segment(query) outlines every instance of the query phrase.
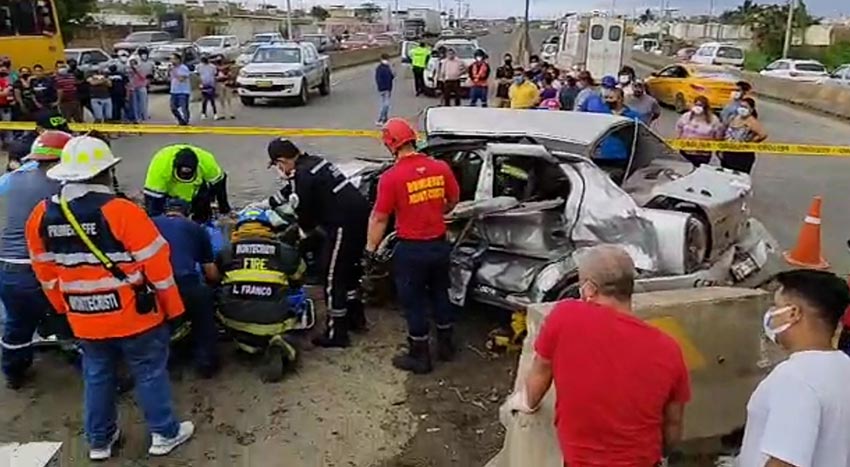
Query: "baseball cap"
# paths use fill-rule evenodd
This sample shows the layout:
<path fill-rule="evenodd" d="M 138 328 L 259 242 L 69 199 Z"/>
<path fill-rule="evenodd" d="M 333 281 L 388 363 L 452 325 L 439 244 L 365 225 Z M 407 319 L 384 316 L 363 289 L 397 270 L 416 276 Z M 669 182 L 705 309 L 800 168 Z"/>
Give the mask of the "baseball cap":
<path fill-rule="evenodd" d="M 269 159 L 269 166 L 273 165 L 276 160 L 281 158 L 288 159 L 294 158 L 301 153 L 301 150 L 291 141 L 285 138 L 276 138 L 269 143 L 267 148 Z"/>
<path fill-rule="evenodd" d="M 53 111 L 46 111 L 39 114 L 36 119 L 36 126 L 46 130 L 58 130 L 66 132 L 70 132 L 67 121 L 60 113 Z"/>
<path fill-rule="evenodd" d="M 604 76 L 601 80 L 601 85 L 603 88 L 607 88 L 609 89 L 613 88 L 617 86 L 617 80 L 613 76 L 607 75 L 608 76 Z"/>

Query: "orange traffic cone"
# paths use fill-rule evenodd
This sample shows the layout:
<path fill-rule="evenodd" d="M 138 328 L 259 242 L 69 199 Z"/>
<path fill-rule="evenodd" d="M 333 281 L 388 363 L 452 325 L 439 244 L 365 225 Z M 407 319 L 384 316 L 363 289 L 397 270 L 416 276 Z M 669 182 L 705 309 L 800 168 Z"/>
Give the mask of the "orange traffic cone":
<path fill-rule="evenodd" d="M 815 196 L 807 214 L 799 234 L 797 243 L 793 250 L 784 252 L 784 258 L 789 264 L 806 268 L 815 269 L 827 269 L 831 265 L 821 256 L 821 233 L 820 229 L 821 221 L 821 210 L 822 198 L 819 196 Z"/>

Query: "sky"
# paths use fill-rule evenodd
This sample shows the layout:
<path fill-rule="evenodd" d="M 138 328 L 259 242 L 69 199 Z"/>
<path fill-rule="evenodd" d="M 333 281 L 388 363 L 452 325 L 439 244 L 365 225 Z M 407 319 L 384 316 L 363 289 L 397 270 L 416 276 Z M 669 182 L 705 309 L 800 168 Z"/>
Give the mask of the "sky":
<path fill-rule="evenodd" d="M 590 11 L 594 9 L 607 10 L 615 9 L 618 14 L 633 14 L 637 11 L 643 11 L 647 8 L 658 9 L 661 4 L 661 0 L 531 0 L 531 13 L 534 18 L 556 18 L 569 11 Z M 470 2 L 472 17 L 503 18 L 510 16 L 522 16 L 524 8 L 524 0 L 463 0 Z M 670 8 L 677 8 L 685 15 L 708 14 L 713 3 L 715 13 L 737 7 L 744 0 L 663 0 Z M 850 0 L 806 0 L 807 6 L 814 15 L 833 18 L 850 16 Z M 456 8 L 457 0 L 398 0 L 400 8 L 411 7 L 436 7 L 440 1 L 445 9 Z M 363 2 L 355 0 L 291 0 L 293 8 L 310 7 L 315 4 L 339 4 L 356 5 Z M 755 0 L 759 3 L 785 3 L 785 0 Z M 396 0 L 375 0 L 375 3 L 383 6 L 390 2 L 394 5 Z M 285 5 L 285 0 L 264 0 L 269 4 Z M 249 0 L 253 3 L 259 3 L 263 0 Z"/>

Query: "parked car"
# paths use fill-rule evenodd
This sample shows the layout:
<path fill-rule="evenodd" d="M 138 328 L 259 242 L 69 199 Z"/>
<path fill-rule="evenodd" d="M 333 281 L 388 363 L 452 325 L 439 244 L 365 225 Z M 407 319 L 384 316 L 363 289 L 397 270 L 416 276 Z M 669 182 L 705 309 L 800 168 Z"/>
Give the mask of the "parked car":
<path fill-rule="evenodd" d="M 821 82 L 826 84 L 846 86 L 850 87 L 850 64 L 844 64 L 835 69 L 829 76 L 829 77 L 822 80 Z"/>
<path fill-rule="evenodd" d="M 731 93 L 737 89 L 735 83 L 740 80 L 733 73 L 734 69 L 710 65 L 684 64 L 674 64 L 666 67 L 657 72 L 651 74 L 646 80 L 647 91 L 662 104 L 672 106 L 680 113 L 687 111 L 699 95 L 706 96 L 714 109 L 722 109 L 731 98 Z"/>
<path fill-rule="evenodd" d="M 433 50 L 437 50 L 441 47 L 454 50 L 458 59 L 462 60 L 468 69 L 474 61 L 474 57 L 475 51 L 480 49 L 478 41 L 473 39 L 455 38 L 440 40 L 434 45 Z M 435 95 L 438 87 L 437 76 L 437 64 L 439 59 L 432 55 L 424 73 L 425 91 L 427 95 Z M 467 91 L 471 84 L 467 75 L 463 75 L 461 81 L 462 90 Z"/>
<path fill-rule="evenodd" d="M 725 65 L 739 67 L 743 67 L 745 58 L 745 54 L 744 49 L 737 45 L 713 42 L 700 45 L 692 56 L 690 60 L 695 63 L 714 65 Z"/>
<path fill-rule="evenodd" d="M 301 40 L 311 42 L 317 49 L 321 53 L 338 50 L 340 46 L 339 42 L 332 36 L 325 34 L 305 34 L 301 36 Z"/>
<path fill-rule="evenodd" d="M 239 41 L 236 36 L 215 35 L 213 36 L 205 36 L 198 39 L 195 44 L 203 55 L 213 58 L 220 57 L 227 60 L 235 60 L 238 56 L 240 52 Z"/>
<path fill-rule="evenodd" d="M 65 50 L 65 61 L 74 60 L 78 63 L 78 68 L 87 76 L 97 70 L 103 69 L 114 63 L 116 64 L 120 62 L 113 58 L 103 50 L 98 48 L 71 48 Z"/>
<path fill-rule="evenodd" d="M 155 85 L 170 84 L 170 73 L 172 68 L 171 57 L 176 53 L 181 55 L 183 62 L 190 70 L 194 72 L 197 65 L 200 61 L 201 53 L 197 46 L 192 43 L 186 42 L 178 42 L 158 46 L 151 49 L 149 57 L 154 63 L 154 74 L 151 83 Z"/>
<path fill-rule="evenodd" d="M 237 66 L 243 66 L 250 62 L 253 55 L 260 46 L 269 44 L 257 43 L 251 43 L 242 47 L 239 55 L 237 56 L 236 61 Z"/>
<path fill-rule="evenodd" d="M 686 47 L 680 49 L 676 51 L 675 56 L 676 60 L 680 62 L 686 62 L 691 61 L 691 59 L 696 52 L 697 49 L 693 47 Z"/>
<path fill-rule="evenodd" d="M 317 88 L 321 95 L 327 95 L 331 92 L 330 77 L 330 63 L 328 55 L 320 55 L 314 45 L 308 42 L 261 45 L 253 55 L 251 61 L 240 70 L 237 79 L 237 91 L 243 104 L 247 106 L 253 106 L 258 98 L 274 99 L 295 98 L 300 105 L 307 105 L 311 88 Z"/>
<path fill-rule="evenodd" d="M 131 54 L 140 48 L 144 47 L 148 49 L 171 42 L 173 39 L 169 33 L 164 31 L 142 31 L 138 32 L 134 32 L 125 37 L 122 41 L 118 42 L 113 45 L 113 49 L 116 53 L 121 50 L 125 50 Z"/>
<path fill-rule="evenodd" d="M 511 310 L 530 304 L 578 296 L 577 257 L 585 247 L 606 243 L 620 244 L 630 253 L 639 271 L 637 291 L 681 289 L 714 285 L 757 286 L 768 281 L 782 266 L 777 241 L 750 212 L 752 185 L 749 175 L 706 165 L 696 168 L 644 124 L 613 115 L 456 107 L 433 107 L 426 110 L 424 152 L 449 164 L 460 184 L 460 203 L 447 217 L 449 239 L 453 244 L 450 299 L 461 307 L 467 299 Z M 392 164 L 369 161 L 340 167 L 369 199 L 374 203 L 378 176 Z M 604 145 L 614 138 L 629 152 L 626 159 L 615 162 L 596 158 Z M 391 257 L 396 238 L 392 232 L 379 244 L 380 257 Z M 509 177 L 500 170 L 509 165 L 526 173 L 528 177 Z"/>
<path fill-rule="evenodd" d="M 398 42 L 397 38 L 393 35 L 386 33 L 382 33 L 384 34 L 379 34 L 374 37 L 374 41 L 376 46 L 384 46 L 393 45 Z"/>
<path fill-rule="evenodd" d="M 558 44 L 546 43 L 542 45 L 540 55 L 540 59 L 544 62 L 552 64 L 556 63 L 557 55 L 559 48 Z"/>
<path fill-rule="evenodd" d="M 813 60 L 779 59 L 773 62 L 760 71 L 760 75 L 805 82 L 817 82 L 829 77 L 825 66 L 820 62 Z"/>
<path fill-rule="evenodd" d="M 355 33 L 350 35 L 347 39 L 344 39 L 341 45 L 341 49 L 345 50 L 364 49 L 376 46 L 375 38 L 371 35 L 366 33 Z"/>
<path fill-rule="evenodd" d="M 277 32 L 271 32 L 267 33 L 258 33 L 253 35 L 251 42 L 256 43 L 270 43 L 283 42 L 285 39 L 281 33 Z"/>

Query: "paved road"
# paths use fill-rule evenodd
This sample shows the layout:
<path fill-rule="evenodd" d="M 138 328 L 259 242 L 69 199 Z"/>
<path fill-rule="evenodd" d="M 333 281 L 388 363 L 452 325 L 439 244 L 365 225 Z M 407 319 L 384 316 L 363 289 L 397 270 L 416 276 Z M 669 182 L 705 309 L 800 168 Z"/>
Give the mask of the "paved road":
<path fill-rule="evenodd" d="M 850 273 L 850 255 L 845 248 L 845 240 L 850 237 L 850 219 L 840 207 L 850 198 L 850 184 L 846 183 L 850 160 L 841 158 L 774 156 L 759 156 L 754 175 L 755 197 L 752 208 L 785 247 L 793 245 L 802 219 L 813 196 L 824 196 L 824 251 L 837 272 Z M 240 109 L 239 120 L 224 122 L 202 122 L 209 125 L 238 125 L 280 127 L 373 128 L 378 109 L 370 65 L 341 71 L 333 76 L 333 92 L 328 98 L 315 95 L 307 107 L 270 106 Z M 238 203 L 256 199 L 271 192 L 275 184 L 273 174 L 265 169 L 265 144 L 269 138 L 204 136 L 188 137 L 167 136 L 126 137 L 114 142 L 116 152 L 126 158 L 120 169 L 123 182 L 134 188 L 139 188 L 149 156 L 159 147 L 170 142 L 189 141 L 214 150 L 229 173 L 231 190 Z M 850 124 L 770 102 L 760 102 L 760 112 L 772 141 L 850 144 Z M 352 138 L 326 139 L 297 139 L 308 151 L 326 154 L 332 159 L 340 161 L 363 155 L 387 156 L 378 141 Z M 393 98 L 392 114 L 414 120 L 426 106 L 437 105 L 435 99 L 412 97 L 412 80 L 400 70 Z M 510 44 L 510 36 L 494 34 L 482 38 L 481 43 L 496 63 Z M 658 130 L 667 135 L 671 134 L 676 115 L 666 110 Z M 159 96 L 154 106 L 156 120 L 169 121 L 164 96 Z M 536 32 L 531 40 L 537 44 L 545 34 Z"/>

